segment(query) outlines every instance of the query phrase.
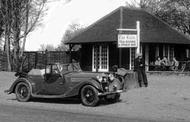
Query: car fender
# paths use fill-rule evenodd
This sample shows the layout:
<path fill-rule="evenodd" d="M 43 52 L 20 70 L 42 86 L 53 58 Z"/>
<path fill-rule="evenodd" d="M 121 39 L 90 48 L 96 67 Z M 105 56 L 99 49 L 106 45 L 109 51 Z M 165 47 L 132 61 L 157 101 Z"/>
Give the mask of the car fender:
<path fill-rule="evenodd" d="M 74 87 L 71 89 L 65 94 L 67 98 L 68 97 L 75 96 L 80 94 L 80 91 L 82 88 L 83 87 L 86 85 L 92 85 L 94 87 L 100 92 L 102 91 L 102 88 L 100 84 L 97 80 L 93 79 L 91 79 L 87 81 L 84 81 L 78 84 Z"/>
<path fill-rule="evenodd" d="M 13 83 L 9 89 L 10 90 L 4 91 L 7 92 L 9 94 L 16 92 L 15 91 L 16 85 L 21 82 L 24 82 L 28 84 L 31 90 L 32 93 L 32 88 L 33 88 L 32 84 L 33 84 L 31 81 L 26 78 L 22 78 L 24 77 L 20 78 L 17 78 Z"/>

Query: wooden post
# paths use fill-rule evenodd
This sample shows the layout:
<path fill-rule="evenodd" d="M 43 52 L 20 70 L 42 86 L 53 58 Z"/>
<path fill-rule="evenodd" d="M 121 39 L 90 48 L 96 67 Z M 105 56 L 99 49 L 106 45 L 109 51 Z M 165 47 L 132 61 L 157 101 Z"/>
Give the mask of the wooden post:
<path fill-rule="evenodd" d="M 120 28 L 123 28 L 123 8 L 121 6 L 120 13 Z M 123 66 L 122 65 L 122 50 L 123 49 L 119 48 L 119 67 Z M 119 33 L 122 33 L 122 30 L 120 30 Z"/>
<path fill-rule="evenodd" d="M 167 46 L 163 45 L 163 57 L 166 56 L 166 55 L 165 50 L 166 52 L 166 47 Z"/>
<path fill-rule="evenodd" d="M 35 68 L 37 68 L 38 58 L 38 52 L 35 52 Z"/>
<path fill-rule="evenodd" d="M 69 45 L 69 50 L 70 60 L 69 58 L 70 62 L 71 64 L 72 62 L 72 49 L 74 45 L 70 44 Z"/>
<path fill-rule="evenodd" d="M 140 53 L 141 52 L 140 49 L 140 21 L 138 21 L 136 22 L 137 34 L 137 48 L 136 53 Z"/>
<path fill-rule="evenodd" d="M 45 75 L 47 72 L 47 68 L 46 70 L 47 66 L 47 48 L 45 51 Z"/>
<path fill-rule="evenodd" d="M 186 50 L 186 58 L 189 58 L 190 54 L 190 52 L 188 48 Z"/>
<path fill-rule="evenodd" d="M 160 56 L 159 55 L 159 45 L 156 45 L 156 50 L 155 54 L 156 52 L 156 57 Z"/>
<path fill-rule="evenodd" d="M 168 54 L 168 59 L 171 60 L 170 55 L 170 45 L 167 46 Z"/>
<path fill-rule="evenodd" d="M 30 68 L 30 53 L 26 53 L 28 58 L 28 71 Z M 22 55 L 23 57 L 23 54 Z"/>
<path fill-rule="evenodd" d="M 149 65 L 149 45 L 145 45 L 145 65 Z M 149 70 L 149 66 L 146 66 L 145 70 L 148 71 Z"/>

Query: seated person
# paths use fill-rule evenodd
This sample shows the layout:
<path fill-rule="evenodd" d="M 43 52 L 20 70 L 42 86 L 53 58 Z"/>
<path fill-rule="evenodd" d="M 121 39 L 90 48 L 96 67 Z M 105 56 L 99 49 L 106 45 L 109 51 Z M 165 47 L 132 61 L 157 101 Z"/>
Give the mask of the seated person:
<path fill-rule="evenodd" d="M 161 64 L 162 70 L 167 70 L 167 65 L 168 67 L 170 63 L 169 62 L 166 56 L 165 55 L 161 61 Z"/>
<path fill-rule="evenodd" d="M 117 72 L 118 66 L 117 65 L 113 65 L 112 68 L 113 72 Z"/>
<path fill-rule="evenodd" d="M 75 61 L 77 60 L 72 59 L 72 65 L 73 71 L 81 71 L 81 68 L 79 62 Z"/>
<path fill-rule="evenodd" d="M 73 70 L 76 71 L 82 71 L 79 63 L 75 63 L 71 64 L 73 65 Z"/>
<path fill-rule="evenodd" d="M 155 70 L 159 71 L 161 68 L 161 61 L 160 57 L 157 57 L 157 58 L 154 64 L 155 64 Z"/>
<path fill-rule="evenodd" d="M 176 70 L 174 71 L 178 70 L 179 62 L 179 60 L 178 62 L 174 56 L 171 62 L 171 70 Z"/>
<path fill-rule="evenodd" d="M 57 67 L 57 70 L 61 73 L 64 69 L 63 68 L 64 66 L 59 63 L 56 63 Z"/>
<path fill-rule="evenodd" d="M 169 64 L 169 62 L 166 56 L 165 55 L 161 61 L 161 65 L 168 66 Z"/>
<path fill-rule="evenodd" d="M 72 60 L 72 64 L 71 62 L 68 66 L 68 71 L 71 71 L 69 72 L 74 71 L 80 72 L 81 71 L 82 71 L 79 63 L 77 62 L 73 59 Z"/>
<path fill-rule="evenodd" d="M 59 73 L 59 69 L 58 69 L 57 65 L 53 65 L 52 68 L 52 73 L 55 74 Z"/>

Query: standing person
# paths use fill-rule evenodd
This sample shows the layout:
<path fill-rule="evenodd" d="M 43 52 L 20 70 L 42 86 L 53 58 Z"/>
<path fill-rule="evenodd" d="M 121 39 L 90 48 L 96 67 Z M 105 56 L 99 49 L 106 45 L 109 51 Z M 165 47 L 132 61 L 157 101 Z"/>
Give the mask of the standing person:
<path fill-rule="evenodd" d="M 144 61 L 142 57 L 142 54 L 137 54 L 137 56 L 134 61 L 134 71 L 137 73 L 139 86 L 142 87 L 142 84 L 143 82 L 146 88 L 148 85 L 147 77 L 145 71 L 145 66 Z"/>

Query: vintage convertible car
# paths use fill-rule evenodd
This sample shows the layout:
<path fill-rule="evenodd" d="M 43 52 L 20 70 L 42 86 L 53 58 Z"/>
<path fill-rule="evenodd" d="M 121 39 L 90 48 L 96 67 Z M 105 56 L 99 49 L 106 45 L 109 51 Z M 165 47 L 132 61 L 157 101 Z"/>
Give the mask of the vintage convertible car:
<path fill-rule="evenodd" d="M 81 69 L 79 63 L 61 64 L 56 63 L 58 64 L 52 64 L 46 65 L 45 69 L 33 69 L 28 73 L 17 73 L 18 77 L 14 82 L 9 89 L 9 90 L 4 91 L 9 94 L 14 93 L 16 94 L 16 97 L 18 101 L 25 102 L 30 100 L 30 98 L 62 98 L 71 97 L 75 96 L 80 98 L 83 105 L 88 106 L 96 106 L 101 98 L 114 102 L 118 101 L 120 98 L 120 94 L 122 91 L 122 86 L 119 80 L 111 73 L 103 73 L 83 72 Z"/>

